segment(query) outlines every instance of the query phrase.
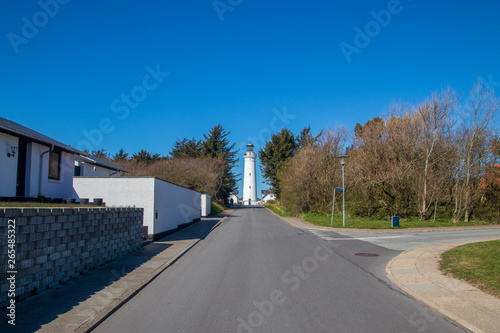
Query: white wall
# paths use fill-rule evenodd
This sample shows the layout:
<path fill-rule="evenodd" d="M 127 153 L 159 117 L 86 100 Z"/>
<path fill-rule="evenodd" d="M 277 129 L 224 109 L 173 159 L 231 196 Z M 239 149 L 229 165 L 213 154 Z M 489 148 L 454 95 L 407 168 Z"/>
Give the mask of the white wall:
<path fill-rule="evenodd" d="M 148 234 L 154 234 L 154 178 L 95 178 L 75 177 L 73 181 L 73 187 L 76 195 L 76 199 L 83 198 L 89 198 L 91 202 L 95 198 L 102 198 L 107 207 L 129 207 L 144 208 L 144 218 L 143 225 L 148 227 Z"/>
<path fill-rule="evenodd" d="M 232 198 L 233 200 L 233 204 L 238 204 L 238 198 L 235 194 L 231 194 L 228 199 L 229 202 Z"/>
<path fill-rule="evenodd" d="M 52 180 L 48 178 L 49 152 L 43 155 L 42 169 L 40 174 L 40 163 L 41 159 L 40 155 L 44 152 L 50 150 L 50 147 L 36 143 L 28 143 L 27 148 L 27 152 L 26 189 L 25 196 L 30 197 L 36 197 L 40 194 L 50 198 L 55 198 L 66 199 L 72 197 L 73 189 L 74 159 L 74 155 L 66 152 L 61 152 L 60 180 Z M 40 181 L 41 174 L 41 183 Z"/>
<path fill-rule="evenodd" d="M 43 155 L 42 164 L 42 172 L 40 194 L 46 197 L 53 198 L 59 198 L 64 199 L 71 198 L 73 195 L 74 158 L 74 154 L 70 154 L 65 152 L 61 152 L 60 179 L 58 180 L 49 179 L 48 175 L 49 157 L 49 153 Z M 40 154 L 50 148 L 48 147 L 44 147 L 45 149 L 37 155 L 33 153 L 34 160 L 40 160 Z M 30 196 L 37 196 L 33 193 L 30 193 Z M 37 170 L 31 170 L 36 173 Z"/>
<path fill-rule="evenodd" d="M 202 217 L 206 217 L 210 215 L 211 213 L 211 196 L 207 194 L 201 194 L 201 215 Z"/>
<path fill-rule="evenodd" d="M 11 152 L 11 146 L 18 147 L 18 138 L 4 133 L 0 133 L 0 196 L 11 197 L 16 195 L 17 177 L 17 169 L 18 157 L 17 152 L 15 157 L 8 157 L 7 154 Z"/>
<path fill-rule="evenodd" d="M 144 208 L 144 218 L 143 225 L 148 227 L 148 234 L 155 234 L 174 229 L 180 224 L 188 223 L 201 217 L 201 194 L 197 192 L 151 177 L 138 178 L 124 177 L 117 178 L 81 177 L 75 177 L 73 184 L 76 198 L 88 198 L 92 200 L 94 198 L 102 198 L 108 207 L 131 207 Z M 158 218 L 154 215 L 158 210 Z"/>
<path fill-rule="evenodd" d="M 191 222 L 196 219 L 201 218 L 201 193 L 191 190 L 163 181 L 159 179 L 155 179 L 155 210 L 158 210 L 158 218 L 155 222 L 155 233 L 157 233 L 177 228 L 177 225 Z"/>
<path fill-rule="evenodd" d="M 276 196 L 274 194 L 270 193 L 266 194 L 261 200 L 263 203 L 267 203 L 267 201 L 272 200 L 276 200 Z"/>
<path fill-rule="evenodd" d="M 72 197 L 73 189 L 74 159 L 74 155 L 65 152 L 61 152 L 61 159 L 60 180 L 50 180 L 48 177 L 48 170 L 49 158 L 48 153 L 43 156 L 43 160 L 41 176 L 41 194 L 50 198 L 59 198 L 64 199 Z M 6 157 L 12 146 L 19 146 L 17 137 L 11 136 L 0 132 L 0 196 L 6 196 L 11 197 L 16 196 L 17 175 L 18 151 L 15 157 Z M 26 170 L 26 187 L 25 196 L 30 197 L 36 197 L 39 195 L 40 163 L 40 154 L 50 149 L 50 147 L 34 143 L 28 143 L 27 147 Z"/>

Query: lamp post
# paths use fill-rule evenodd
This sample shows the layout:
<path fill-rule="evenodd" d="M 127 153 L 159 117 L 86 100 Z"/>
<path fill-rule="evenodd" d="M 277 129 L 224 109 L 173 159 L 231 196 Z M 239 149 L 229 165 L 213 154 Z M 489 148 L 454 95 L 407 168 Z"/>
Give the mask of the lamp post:
<path fill-rule="evenodd" d="M 345 228 L 345 192 L 344 173 L 344 168 L 346 160 L 346 157 L 347 159 L 348 155 L 339 155 L 338 158 L 340 158 L 340 162 L 342 166 L 342 186 L 343 204 L 343 225 Z"/>

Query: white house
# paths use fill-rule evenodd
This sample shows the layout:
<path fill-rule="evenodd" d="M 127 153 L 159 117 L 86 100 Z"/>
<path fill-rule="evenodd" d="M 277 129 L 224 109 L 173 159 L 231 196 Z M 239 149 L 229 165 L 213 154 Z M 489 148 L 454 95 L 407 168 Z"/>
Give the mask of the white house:
<path fill-rule="evenodd" d="M 46 136 L 7 119 L 0 118 L 0 198 L 27 197 L 44 197 L 56 199 L 64 199 L 72 197 L 75 156 L 84 153 L 80 151 Z"/>
<path fill-rule="evenodd" d="M 120 177 L 120 172 L 128 173 L 128 170 L 122 168 L 102 159 L 98 158 L 94 156 L 88 156 L 78 155 L 75 159 L 75 176 L 100 177 Z"/>
<path fill-rule="evenodd" d="M 102 198 L 108 207 L 135 207 L 144 209 L 144 218 L 143 225 L 147 227 L 147 235 L 154 240 L 161 238 L 182 225 L 199 220 L 201 216 L 210 214 L 210 196 L 204 196 L 203 204 L 208 206 L 202 207 L 202 197 L 201 193 L 152 177 L 122 177 L 118 178 L 112 177 L 105 178 L 93 177 L 74 177 L 74 184 L 75 195 L 79 198 Z"/>
<path fill-rule="evenodd" d="M 230 203 L 232 199 L 233 200 L 233 204 L 238 204 L 239 202 L 239 200 L 236 194 L 235 193 L 231 193 L 228 198 L 228 200 Z"/>
<path fill-rule="evenodd" d="M 261 194 L 262 194 L 262 198 L 261 201 L 262 203 L 266 203 L 270 200 L 276 200 L 276 195 L 266 190 L 263 190 Z"/>

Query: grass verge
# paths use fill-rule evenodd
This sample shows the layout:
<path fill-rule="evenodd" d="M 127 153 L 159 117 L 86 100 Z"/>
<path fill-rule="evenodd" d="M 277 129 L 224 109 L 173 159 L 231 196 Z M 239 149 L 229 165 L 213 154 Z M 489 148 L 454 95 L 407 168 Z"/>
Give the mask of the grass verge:
<path fill-rule="evenodd" d="M 288 212 L 283 208 L 281 206 L 269 204 L 265 204 L 264 206 L 272 211 L 277 214 L 283 217 L 291 216 L 289 212 Z"/>
<path fill-rule="evenodd" d="M 227 209 L 227 207 L 221 204 L 217 203 L 212 203 L 211 206 L 211 213 L 212 215 L 216 215 L 223 211 Z"/>
<path fill-rule="evenodd" d="M 409 218 L 407 219 L 400 219 L 400 228 L 414 228 L 437 227 L 471 226 L 476 225 L 489 225 L 489 223 L 480 221 L 462 222 L 454 223 L 448 219 L 438 219 L 434 222 L 430 220 L 426 221 L 421 221 L 417 218 Z M 346 215 L 346 228 L 369 229 L 392 229 L 390 219 L 372 219 Z M 333 220 L 333 224 L 332 226 L 331 215 L 324 215 L 312 213 L 307 213 L 296 216 L 315 225 L 338 228 L 343 228 L 343 220 L 341 214 L 335 214 Z M 293 215 L 281 206 L 266 204 L 265 206 L 277 214 L 284 217 Z"/>
<path fill-rule="evenodd" d="M 500 241 L 489 241 L 487 242 L 473 243 L 454 248 L 442 254 L 440 264 L 440 268 L 443 272 L 456 278 L 461 279 L 490 294 L 496 297 L 500 297 Z"/>

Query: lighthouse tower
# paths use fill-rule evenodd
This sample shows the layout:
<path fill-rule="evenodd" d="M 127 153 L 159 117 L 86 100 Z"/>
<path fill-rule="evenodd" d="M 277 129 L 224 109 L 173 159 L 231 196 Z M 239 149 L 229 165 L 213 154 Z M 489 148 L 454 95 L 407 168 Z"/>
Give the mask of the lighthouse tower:
<path fill-rule="evenodd" d="M 252 205 L 256 203 L 257 199 L 256 176 L 256 156 L 254 152 L 254 145 L 250 142 L 246 147 L 246 151 L 244 155 L 245 162 L 244 167 L 244 172 L 243 195 L 243 203 L 246 205 Z"/>

